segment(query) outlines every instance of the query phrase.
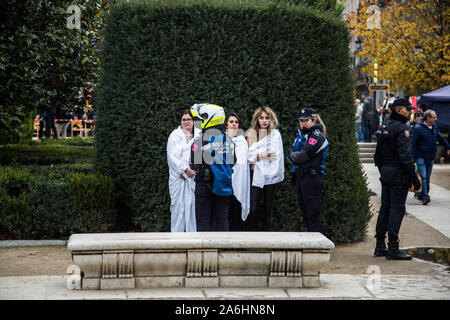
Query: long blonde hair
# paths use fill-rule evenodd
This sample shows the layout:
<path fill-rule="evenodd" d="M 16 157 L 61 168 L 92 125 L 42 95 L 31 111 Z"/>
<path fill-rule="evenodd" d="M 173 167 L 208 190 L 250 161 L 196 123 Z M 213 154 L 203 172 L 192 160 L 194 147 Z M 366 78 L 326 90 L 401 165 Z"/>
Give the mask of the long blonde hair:
<path fill-rule="evenodd" d="M 323 133 L 326 137 L 326 128 L 324 123 L 321 118 L 319 114 L 315 113 L 317 114 L 311 118 L 317 120 L 315 121 L 321 124 L 323 128 Z"/>
<path fill-rule="evenodd" d="M 252 117 L 251 128 L 253 132 L 253 134 L 256 134 L 256 139 L 259 140 L 259 133 L 261 129 L 259 125 L 258 119 L 261 115 L 264 112 L 268 114 L 270 119 L 269 128 L 268 126 L 267 134 L 270 134 L 270 132 L 278 127 L 278 120 L 276 115 L 273 111 L 269 106 L 264 106 L 256 109 Z"/>

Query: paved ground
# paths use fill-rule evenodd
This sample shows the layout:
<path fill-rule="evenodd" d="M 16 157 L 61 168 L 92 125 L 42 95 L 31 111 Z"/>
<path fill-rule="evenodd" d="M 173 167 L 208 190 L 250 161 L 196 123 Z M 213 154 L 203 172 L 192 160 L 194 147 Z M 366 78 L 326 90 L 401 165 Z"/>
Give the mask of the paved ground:
<path fill-rule="evenodd" d="M 313 289 L 269 289 L 235 288 L 195 289 L 182 288 L 176 289 L 165 289 L 89 291 L 69 290 L 66 283 L 69 276 L 60 274 L 60 269 L 57 273 L 49 272 L 32 276 L 0 276 L 0 299 L 128 299 L 213 300 L 217 299 L 284 300 L 326 300 L 330 299 L 335 300 L 347 299 L 352 300 L 389 300 L 393 299 L 422 300 L 450 300 L 450 273 L 441 265 L 415 259 L 411 262 L 399 261 L 388 261 L 383 258 L 371 258 L 374 264 L 357 274 L 348 274 L 347 270 L 339 269 L 340 273 L 336 273 L 336 268 L 321 275 L 322 288 Z M 446 188 L 447 176 L 450 172 L 450 165 L 436 165 L 433 172 L 439 176 L 440 186 L 432 183 L 431 190 L 432 203 L 428 206 L 422 206 L 410 194 L 407 201 L 407 207 L 408 215 L 405 222 L 426 225 L 430 230 L 421 236 L 425 237 L 433 232 L 439 236 L 442 243 L 448 244 L 450 236 L 450 191 Z M 389 274 L 385 272 L 388 267 L 393 268 L 399 272 L 410 263 L 423 264 L 423 269 L 432 268 L 433 272 L 409 274 Z M 379 195 L 380 185 L 376 168 L 371 164 L 363 164 L 364 169 L 367 175 L 369 188 Z M 70 260 L 70 255 L 62 245 L 49 250 L 48 260 L 44 263 L 51 264 L 59 259 L 66 263 Z M 31 247 L 22 253 L 24 259 L 39 255 L 39 247 Z M 37 245 L 31 242 L 0 242 L 0 246 L 12 246 Z M 64 251 L 65 256 L 57 255 L 58 250 Z M 373 251 L 372 246 L 366 250 Z M 46 265 L 46 270 L 52 270 Z M 371 255 L 369 251 L 365 256 Z"/>

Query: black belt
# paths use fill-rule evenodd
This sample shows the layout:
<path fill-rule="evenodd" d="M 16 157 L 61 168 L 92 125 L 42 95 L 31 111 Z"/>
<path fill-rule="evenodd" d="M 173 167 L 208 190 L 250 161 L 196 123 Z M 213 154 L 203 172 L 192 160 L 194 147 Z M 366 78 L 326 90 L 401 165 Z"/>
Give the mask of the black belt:
<path fill-rule="evenodd" d="M 296 176 L 300 178 L 301 178 L 309 174 L 314 175 L 318 174 L 322 174 L 319 169 L 310 168 L 302 169 L 304 168 L 297 167 L 295 170 Z"/>

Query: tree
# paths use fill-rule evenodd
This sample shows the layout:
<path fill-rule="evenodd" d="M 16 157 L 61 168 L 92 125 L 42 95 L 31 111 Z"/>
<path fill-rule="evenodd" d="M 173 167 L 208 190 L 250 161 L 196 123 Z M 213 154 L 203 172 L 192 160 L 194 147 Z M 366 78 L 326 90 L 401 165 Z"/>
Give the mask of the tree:
<path fill-rule="evenodd" d="M 32 118 L 37 108 L 46 109 L 53 107 L 63 110 L 76 103 L 78 90 L 85 85 L 87 81 L 96 81 L 99 68 L 100 52 L 91 46 L 91 40 L 101 38 L 101 28 L 103 24 L 102 10 L 106 9 L 106 2 L 101 0 L 90 1 L 32 0 L 20 1 L 9 0 L 1 2 L 0 9 L 1 16 L 0 21 L 2 32 L 0 36 L 0 81 L 2 85 L 0 89 L 0 112 L 1 118 L 0 143 L 6 143 L 16 140 L 27 131 L 26 119 Z M 73 26 L 77 26 L 76 13 L 70 10 L 69 5 L 75 5 L 80 9 L 79 29 Z"/>
<path fill-rule="evenodd" d="M 378 60 L 378 78 L 391 80 L 391 90 L 407 89 L 410 94 L 417 94 L 425 90 L 433 90 L 448 85 L 450 78 L 449 67 L 450 55 L 449 51 L 450 43 L 449 25 L 450 21 L 450 6 L 446 0 L 427 0 L 385 1 L 382 10 L 373 1 L 363 0 L 357 15 L 353 14 L 348 17 L 352 34 L 357 35 L 363 39 L 363 49 L 357 55 L 369 57 L 369 61 Z M 373 76 L 373 63 L 369 63 L 361 70 Z"/>

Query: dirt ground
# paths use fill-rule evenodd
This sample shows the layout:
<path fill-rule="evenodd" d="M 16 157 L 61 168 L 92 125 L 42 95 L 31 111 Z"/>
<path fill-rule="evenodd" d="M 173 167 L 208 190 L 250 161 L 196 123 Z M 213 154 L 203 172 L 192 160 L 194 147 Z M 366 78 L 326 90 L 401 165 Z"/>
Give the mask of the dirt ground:
<path fill-rule="evenodd" d="M 327 274 L 365 274 L 370 266 L 375 265 L 380 268 L 381 274 L 428 275 L 442 275 L 441 269 L 436 265 L 416 259 L 409 261 L 391 261 L 381 257 L 374 257 L 373 252 L 375 245 L 374 233 L 377 215 L 375 213 L 368 226 L 367 235 L 364 241 L 352 244 L 338 245 L 332 250 L 330 262 L 320 272 Z M 71 257 L 71 253 L 61 246 L 39 247 L 0 248 L 0 276 L 50 275 L 65 275 L 68 267 L 73 264 Z M 428 246 L 433 247 L 450 247 L 450 239 L 438 231 L 410 215 L 405 215 L 400 232 L 400 247 Z M 444 188 L 450 189 L 450 169 L 433 171 L 432 182 Z M 378 211 L 380 201 L 379 197 L 373 196 L 371 200 L 372 207 Z"/>

